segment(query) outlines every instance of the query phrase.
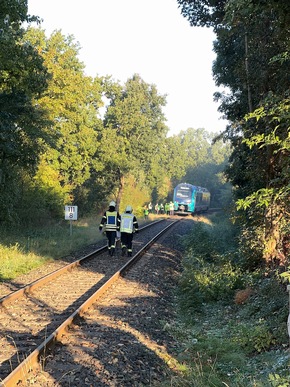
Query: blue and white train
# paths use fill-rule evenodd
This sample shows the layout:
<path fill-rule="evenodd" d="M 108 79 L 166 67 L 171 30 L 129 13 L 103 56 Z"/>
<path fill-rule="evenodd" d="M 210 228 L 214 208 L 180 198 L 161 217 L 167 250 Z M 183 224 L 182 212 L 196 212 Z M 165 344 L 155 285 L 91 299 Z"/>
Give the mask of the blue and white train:
<path fill-rule="evenodd" d="M 210 203 L 210 193 L 207 189 L 202 187 L 196 186 L 186 183 L 181 183 L 176 186 L 174 190 L 173 200 L 174 202 L 174 212 L 177 214 L 190 214 L 188 213 L 194 214 L 198 213 L 205 212 L 209 209 Z"/>

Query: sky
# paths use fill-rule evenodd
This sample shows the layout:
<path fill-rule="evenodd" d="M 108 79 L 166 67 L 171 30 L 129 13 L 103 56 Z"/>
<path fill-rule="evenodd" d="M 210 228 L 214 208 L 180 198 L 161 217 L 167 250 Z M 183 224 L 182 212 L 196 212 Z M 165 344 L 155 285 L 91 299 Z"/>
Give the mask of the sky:
<path fill-rule="evenodd" d="M 221 119 L 221 115 L 217 110 L 219 104 L 213 101 L 213 93 L 218 90 L 212 76 L 212 64 L 216 56 L 212 49 L 215 35 L 209 28 L 191 27 L 188 21 L 181 14 L 176 0 L 28 0 L 28 12 L 43 19 L 41 26 L 49 37 L 54 30 L 61 30 L 64 35 L 73 35 L 75 40 L 81 47 L 79 57 L 85 66 L 85 73 L 91 77 L 111 75 L 113 79 L 123 84 L 137 72 L 147 84 L 155 84 L 159 94 L 166 95 L 167 105 L 163 109 L 169 129 L 168 135 L 178 134 L 182 130 L 203 128 L 209 132 L 218 133 L 225 129 L 227 121 Z"/>

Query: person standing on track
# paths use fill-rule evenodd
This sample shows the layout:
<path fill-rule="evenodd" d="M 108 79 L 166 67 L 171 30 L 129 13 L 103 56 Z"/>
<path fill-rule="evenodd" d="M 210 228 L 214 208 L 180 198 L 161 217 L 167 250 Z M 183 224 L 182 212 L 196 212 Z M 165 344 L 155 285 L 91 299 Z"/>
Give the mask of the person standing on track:
<path fill-rule="evenodd" d="M 122 257 L 126 254 L 126 249 L 127 251 L 128 258 L 132 256 L 132 244 L 134 233 L 138 233 L 139 228 L 137 219 L 133 213 L 132 207 L 129 204 L 124 211 L 126 212 L 121 215 L 121 223 L 120 227 L 121 237 Z"/>
<path fill-rule="evenodd" d="M 148 218 L 149 212 L 148 207 L 146 204 L 144 207 L 144 219 L 147 220 Z"/>
<path fill-rule="evenodd" d="M 170 216 L 174 215 L 174 203 L 171 201 L 170 200 L 169 207 Z"/>
<path fill-rule="evenodd" d="M 166 215 L 170 215 L 170 209 L 169 204 L 167 201 L 165 204 L 165 213 Z"/>
<path fill-rule="evenodd" d="M 151 201 L 148 205 L 148 210 L 151 215 L 152 211 L 153 207 Z"/>
<path fill-rule="evenodd" d="M 101 231 L 105 230 L 106 235 L 108 242 L 108 251 L 110 256 L 114 256 L 117 232 L 118 231 L 120 230 L 120 221 L 121 221 L 119 213 L 116 210 L 116 204 L 113 200 L 109 204 L 109 209 L 105 212 L 103 216 L 100 224 L 99 229 Z"/>
<path fill-rule="evenodd" d="M 155 212 L 158 216 L 159 212 L 160 207 L 158 203 L 156 203 L 155 208 Z"/>

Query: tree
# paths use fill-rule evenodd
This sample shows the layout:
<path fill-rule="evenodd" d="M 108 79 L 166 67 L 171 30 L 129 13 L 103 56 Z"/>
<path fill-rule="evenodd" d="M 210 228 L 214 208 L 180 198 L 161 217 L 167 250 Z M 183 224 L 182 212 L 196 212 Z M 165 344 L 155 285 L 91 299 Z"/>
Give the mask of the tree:
<path fill-rule="evenodd" d="M 24 21 L 28 22 L 36 18 L 27 16 L 27 1 L 10 1 L 1 1 L 0 14 L 0 135 L 0 209 L 2 221 L 15 216 L 15 206 L 19 200 L 22 183 L 22 173 L 33 173 L 37 165 L 40 152 L 47 142 L 53 141 L 51 137 L 45 130 L 48 120 L 44 110 L 36 103 L 47 86 L 48 73 L 44 65 L 43 60 L 33 45 L 23 39 L 24 30 L 21 26 Z"/>
<path fill-rule="evenodd" d="M 159 95 L 155 85 L 150 85 L 143 81 L 139 75 L 135 74 L 132 78 L 128 79 L 124 86 L 111 82 L 107 82 L 107 96 L 110 101 L 104 119 L 104 130 L 101 136 L 102 147 L 100 151 L 100 158 L 105 163 L 108 180 L 113 182 L 114 187 L 117 191 L 116 197 L 118 207 L 120 203 L 124 186 L 124 179 L 129 173 L 134 176 L 137 181 L 142 174 L 149 178 L 151 171 L 151 162 L 153 157 L 158 153 L 159 145 L 165 138 L 167 130 L 165 123 L 165 118 L 161 107 L 165 105 L 165 96 Z"/>
<path fill-rule="evenodd" d="M 281 216 L 281 211 L 288 213 L 289 206 L 286 195 L 288 183 L 285 183 L 285 166 L 289 157 L 284 145 L 289 135 L 289 130 L 285 118 L 288 104 L 289 88 L 289 42 L 289 27 L 290 3 L 282 0 L 258 1 L 239 0 L 217 1 L 195 1 L 177 0 L 182 6 L 183 14 L 189 19 L 192 25 L 205 25 L 213 27 L 217 37 L 214 47 L 217 57 L 213 67 L 214 77 L 217 85 L 227 86 L 229 94 L 216 93 L 216 99 L 221 102 L 219 109 L 231 123 L 223 135 L 225 139 L 230 140 L 233 147 L 227 174 L 234 186 L 239 208 L 245 210 L 243 221 L 248 235 L 252 233 L 248 241 L 259 240 L 261 254 L 268 264 L 276 260 L 281 261 L 281 245 L 286 231 Z"/>
<path fill-rule="evenodd" d="M 64 37 L 60 31 L 55 31 L 48 39 L 42 29 L 29 29 L 25 37 L 36 46 L 41 54 L 51 77 L 46 91 L 38 102 L 40 106 L 46 109 L 52 124 L 49 129 L 51 133 L 57 134 L 57 141 L 54 147 L 47 146 L 41 157 L 41 162 L 35 178 L 38 185 L 43 185 L 57 193 L 62 192 L 62 200 L 59 205 L 75 202 L 75 194 L 80 200 L 83 184 L 90 179 L 93 172 L 103 168 L 96 155 L 99 144 L 98 138 L 102 128 L 102 122 L 98 115 L 98 110 L 102 103 L 101 97 L 102 93 L 101 78 L 93 78 L 84 75 L 84 64 L 78 59 L 79 45 L 74 40 L 72 36 Z M 52 182 L 49 178 L 53 170 L 57 177 Z"/>
<path fill-rule="evenodd" d="M 238 201 L 238 208 L 243 209 L 249 213 L 254 211 L 257 219 L 257 214 L 259 214 L 264 226 L 263 240 L 263 256 L 267 262 L 278 262 L 286 265 L 290 249 L 289 246 L 289 240 L 290 230 L 289 226 L 290 214 L 290 189 L 289 185 L 290 173 L 289 167 L 290 149 L 290 130 L 289 123 L 290 101 L 288 96 L 282 100 L 276 98 L 272 95 L 268 103 L 247 116 L 246 120 L 254 121 L 257 128 L 261 126 L 273 128 L 273 130 L 262 132 L 257 130 L 257 134 L 244 139 L 244 143 L 251 149 L 263 151 L 266 158 L 270 157 L 266 165 L 266 176 L 268 180 L 260 189 L 254 190 Z"/>
<path fill-rule="evenodd" d="M 214 141 L 214 135 L 202 129 L 196 129 L 190 128 L 186 131 L 182 131 L 177 137 L 180 144 L 180 151 L 179 151 L 183 158 L 184 174 L 178 178 L 174 178 L 174 186 L 181 182 L 186 182 L 194 185 L 206 187 L 211 192 L 212 200 L 216 206 L 222 206 L 228 204 L 228 203 L 223 202 L 223 199 L 230 197 L 230 194 L 226 194 L 226 191 L 230 193 L 232 188 L 226 183 L 223 171 L 228 161 L 231 151 L 229 143 L 223 145 L 223 141 Z"/>
<path fill-rule="evenodd" d="M 221 24 L 222 24 L 225 13 L 225 6 L 228 0 L 177 0 L 183 16 L 187 18 L 192 26 L 213 27 L 217 28 Z"/>

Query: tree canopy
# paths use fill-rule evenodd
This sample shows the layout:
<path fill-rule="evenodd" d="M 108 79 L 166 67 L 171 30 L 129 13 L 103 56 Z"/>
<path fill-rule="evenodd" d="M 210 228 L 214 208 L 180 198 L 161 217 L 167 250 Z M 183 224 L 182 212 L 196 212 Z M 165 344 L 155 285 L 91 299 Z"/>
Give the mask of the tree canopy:
<path fill-rule="evenodd" d="M 115 175 L 115 181 L 117 190 L 117 202 L 120 203 L 124 181 L 124 177 L 130 173 L 138 180 L 141 171 L 150 177 L 152 170 L 152 161 L 158 152 L 159 144 L 166 139 L 167 128 L 165 124 L 165 119 L 162 109 L 166 102 L 165 97 L 158 94 L 156 86 L 147 84 L 138 74 L 134 74 L 132 78 L 128 79 L 124 86 L 113 84 L 107 84 L 107 96 L 110 100 L 104 119 L 104 130 L 101 136 L 101 144 L 100 157 L 106 164 L 108 168 L 108 173 Z"/>
<path fill-rule="evenodd" d="M 45 130 L 48 120 L 44 110 L 36 103 L 47 86 L 49 75 L 43 63 L 43 59 L 39 54 L 36 48 L 24 39 L 24 30 L 21 23 L 29 20 L 27 13 L 27 1 L 11 1 L 1 1 L 0 14 L 0 135 L 0 206 L 1 218 L 13 218 L 13 209 L 20 196 L 20 186 L 19 182 L 20 176 L 23 172 L 33 173 L 38 164 L 39 156 L 45 143 L 53 140 L 47 134 Z"/>
<path fill-rule="evenodd" d="M 5 0 L 0 11 L 0 49 L 0 199 L 1 221 L 35 223 L 35 219 L 55 219 L 62 217 L 64 204 L 78 204 L 80 216 L 91 211 L 100 211 L 112 197 L 121 207 L 129 203 L 141 208 L 148 201 L 163 201 L 171 199 L 174 183 L 185 178 L 210 182 L 210 174 L 217 175 L 219 167 L 214 168 L 211 164 L 223 164 L 227 152 L 222 145 L 210 145 L 212 138 L 202 129 L 185 129 L 177 136 L 169 137 L 163 108 L 166 104 L 166 96 L 159 93 L 156 85 L 147 83 L 139 74 L 133 74 L 123 85 L 108 75 L 90 77 L 85 74 L 85 66 L 79 59 L 80 44 L 70 35 L 65 36 L 59 31 L 54 31 L 49 37 L 41 27 L 33 28 L 31 22 L 39 22 L 38 17 L 27 15 L 27 1 Z M 214 157 L 217 146 L 221 146 L 221 159 Z M 219 187 L 220 180 L 213 177 L 212 187 Z M 202 169 L 201 165 L 206 163 L 209 167 Z M 104 108 L 104 96 L 108 102 Z"/>
<path fill-rule="evenodd" d="M 289 127 L 289 27 L 290 3 L 281 0 L 259 1 L 240 0 L 236 1 L 200 1 L 178 0 L 182 13 L 193 25 L 208 26 L 213 28 L 216 34 L 214 49 L 217 55 L 213 67 L 214 78 L 218 86 L 226 86 L 228 93 L 216 93 L 215 97 L 220 103 L 219 109 L 230 122 L 223 135 L 224 139 L 231 141 L 233 151 L 227 171 L 227 176 L 234 185 L 238 209 L 244 210 L 243 223 L 250 234 L 255 234 L 249 239 L 257 238 L 259 242 L 260 254 L 268 263 L 279 262 L 285 263 L 289 251 L 285 250 L 285 242 L 289 235 L 289 227 L 286 226 L 289 220 L 289 167 Z"/>

